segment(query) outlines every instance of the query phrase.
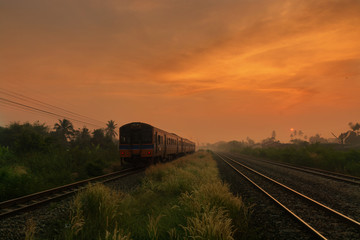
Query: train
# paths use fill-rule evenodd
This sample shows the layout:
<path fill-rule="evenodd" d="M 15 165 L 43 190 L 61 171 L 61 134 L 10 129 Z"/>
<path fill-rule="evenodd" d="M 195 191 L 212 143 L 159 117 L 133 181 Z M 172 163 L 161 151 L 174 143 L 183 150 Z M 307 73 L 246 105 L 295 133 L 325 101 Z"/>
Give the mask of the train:
<path fill-rule="evenodd" d="M 135 166 L 142 166 L 154 164 L 160 162 L 164 162 L 169 161 L 183 155 L 190 154 L 195 152 L 195 143 L 174 133 L 170 133 L 146 123 L 138 122 L 132 122 L 119 127 L 119 147 L 121 162 L 124 163 L 128 163 Z"/>

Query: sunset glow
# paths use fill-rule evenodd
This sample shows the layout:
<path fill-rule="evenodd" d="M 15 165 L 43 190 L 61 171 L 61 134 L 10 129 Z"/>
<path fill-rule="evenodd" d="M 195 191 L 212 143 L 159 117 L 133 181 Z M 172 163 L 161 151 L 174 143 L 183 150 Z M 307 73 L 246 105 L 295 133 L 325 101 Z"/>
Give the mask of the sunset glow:
<path fill-rule="evenodd" d="M 214 142 L 220 140 L 240 140 L 248 137 L 258 140 L 269 137 L 274 129 L 279 140 L 289 141 L 289 130 L 300 129 L 308 136 L 318 133 L 326 137 L 331 137 L 331 131 L 337 133 L 347 130 L 349 122 L 358 122 L 360 118 L 359 106 L 360 102 L 360 0 L 310 1 L 291 0 L 285 1 L 270 0 L 182 1 L 109 0 L 73 1 L 68 0 L 56 2 L 39 0 L 21 1 L 0 1 L 0 65 L 1 87 L 103 121 L 114 120 L 119 126 L 132 121 L 145 122 L 200 142 Z M 45 121 L 51 126 L 57 119 L 21 111 L 0 103 L 0 125 L 6 125 L 11 121 Z"/>

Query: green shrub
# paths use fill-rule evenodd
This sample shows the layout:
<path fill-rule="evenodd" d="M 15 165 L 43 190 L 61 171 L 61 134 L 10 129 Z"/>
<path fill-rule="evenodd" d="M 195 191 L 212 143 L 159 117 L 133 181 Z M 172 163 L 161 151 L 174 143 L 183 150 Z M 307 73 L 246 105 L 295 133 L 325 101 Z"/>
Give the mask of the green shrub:
<path fill-rule="evenodd" d="M 87 163 L 86 167 L 86 171 L 88 176 L 93 177 L 98 176 L 103 174 L 103 168 L 102 164 L 98 161 L 96 162 L 91 162 Z"/>
<path fill-rule="evenodd" d="M 15 198 L 19 196 L 28 194 L 32 192 L 33 184 L 32 185 L 33 180 L 31 176 L 27 174 L 26 169 L 22 166 L 8 166 L 0 168 L 0 201 L 4 201 L 10 198 Z"/>
<path fill-rule="evenodd" d="M 0 166 L 8 165 L 10 164 L 14 164 L 15 158 L 15 156 L 13 154 L 9 149 L 9 147 L 5 147 L 0 145 Z"/>

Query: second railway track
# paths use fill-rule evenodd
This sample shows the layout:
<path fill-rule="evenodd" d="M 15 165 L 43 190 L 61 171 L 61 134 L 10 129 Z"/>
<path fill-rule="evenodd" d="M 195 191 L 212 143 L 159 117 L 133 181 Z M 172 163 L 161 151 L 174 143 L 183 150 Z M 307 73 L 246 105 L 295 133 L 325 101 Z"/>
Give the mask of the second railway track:
<path fill-rule="evenodd" d="M 283 184 L 278 183 L 266 176 L 244 165 L 229 157 L 222 155 L 217 155 L 237 172 L 249 181 L 253 183 L 259 189 L 266 194 L 281 206 L 300 222 L 319 239 L 360 239 L 360 223 L 322 204 L 317 202 L 309 197 L 303 195 L 299 195 L 296 191 L 291 189 Z"/>
<path fill-rule="evenodd" d="M 104 183 L 116 180 L 139 172 L 143 170 L 139 168 L 133 168 L 131 169 L 127 169 L 88 179 L 58 187 L 40 192 L 2 202 L 0 202 L 0 219 L 10 217 L 23 212 L 30 211 L 50 202 L 57 201 L 73 194 L 86 187 L 87 183 Z"/>
<path fill-rule="evenodd" d="M 247 159 L 253 161 L 263 162 L 269 164 L 283 167 L 312 174 L 321 176 L 327 178 L 336 180 L 360 186 L 360 177 L 343 174 L 334 172 L 327 171 L 325 170 L 307 167 L 302 166 L 302 167 L 289 164 L 281 163 L 273 161 L 266 160 L 248 156 L 249 155 L 237 154 L 231 154 L 232 156 Z"/>

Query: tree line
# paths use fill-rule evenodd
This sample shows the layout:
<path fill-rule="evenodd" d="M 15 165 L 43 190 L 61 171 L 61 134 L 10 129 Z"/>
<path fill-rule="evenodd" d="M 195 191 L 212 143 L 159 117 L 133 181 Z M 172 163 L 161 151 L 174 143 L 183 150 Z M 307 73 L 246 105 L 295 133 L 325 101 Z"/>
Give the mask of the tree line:
<path fill-rule="evenodd" d="M 75 129 L 71 121 L 67 119 L 60 119 L 52 128 L 43 123 L 38 122 L 32 123 L 24 123 L 14 122 L 5 127 L 0 127 L 0 201 L 57 186 L 79 180 L 100 175 L 113 171 L 121 169 L 119 153 L 118 154 L 117 125 L 113 120 L 108 121 L 104 128 L 95 129 L 91 131 L 86 127 Z"/>
<path fill-rule="evenodd" d="M 116 129 L 117 124 L 112 120 L 108 121 L 105 128 L 94 129 L 91 133 L 88 128 L 84 127 L 81 129 L 75 129 L 71 121 L 63 119 L 55 123 L 51 131 L 44 123 L 36 122 L 32 124 L 27 122 L 22 124 L 18 122 L 14 122 L 6 127 L 0 127 L 0 146 L 7 147 L 16 154 L 22 154 L 32 152 L 48 150 L 50 148 L 62 148 L 67 149 L 78 146 L 83 147 L 99 146 L 104 147 L 112 147 L 117 144 L 115 137 L 118 135 Z"/>

